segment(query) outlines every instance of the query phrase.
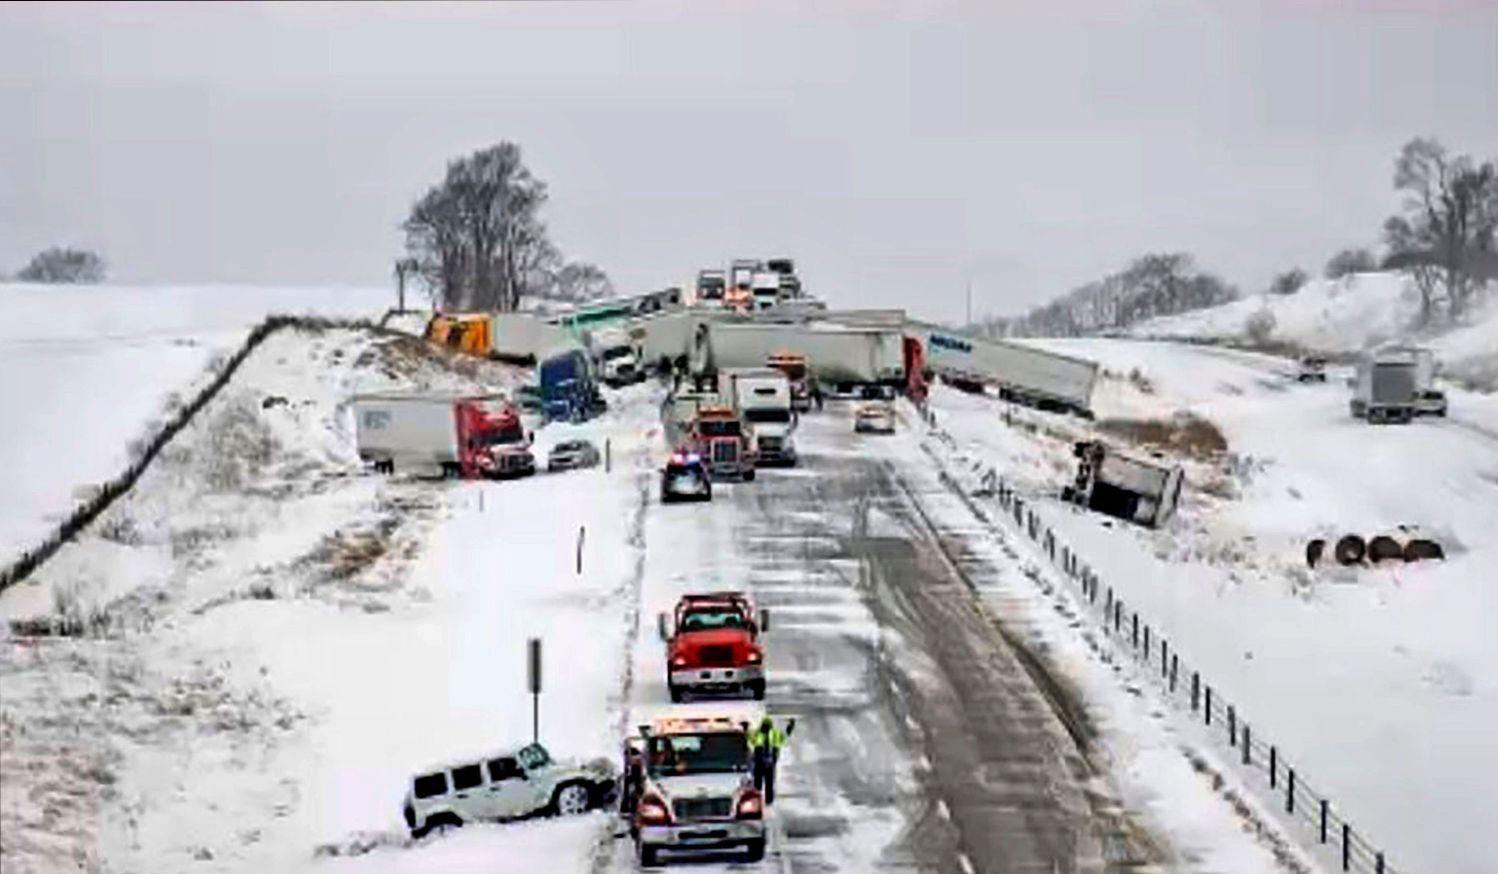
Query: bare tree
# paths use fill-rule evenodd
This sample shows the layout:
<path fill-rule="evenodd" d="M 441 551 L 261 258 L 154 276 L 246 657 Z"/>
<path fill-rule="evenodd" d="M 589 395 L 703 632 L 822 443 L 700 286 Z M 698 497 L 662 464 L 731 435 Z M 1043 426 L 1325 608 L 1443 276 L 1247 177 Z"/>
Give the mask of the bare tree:
<path fill-rule="evenodd" d="M 101 256 L 91 251 L 60 247 L 52 247 L 35 255 L 25 267 L 17 273 L 16 279 L 26 282 L 65 284 L 96 284 L 104 281 L 106 274 L 106 264 Z"/>
<path fill-rule="evenodd" d="M 1421 324 L 1428 324 L 1434 313 L 1437 292 L 1443 292 L 1448 312 L 1454 318 L 1462 313 L 1474 291 L 1482 285 L 1480 265 L 1488 263 L 1495 248 L 1495 232 L 1498 228 L 1498 169 L 1491 160 L 1478 166 L 1469 156 L 1451 157 L 1440 143 L 1431 138 L 1416 138 L 1407 143 L 1395 163 L 1394 186 L 1405 195 L 1401 213 L 1387 220 L 1383 230 L 1391 253 L 1387 263 L 1410 274 L 1421 294 Z"/>
<path fill-rule="evenodd" d="M 1298 266 L 1275 276 L 1269 285 L 1269 292 L 1278 295 L 1292 295 L 1299 291 L 1309 279 L 1307 272 Z"/>
<path fill-rule="evenodd" d="M 615 293 L 612 282 L 604 271 L 593 264 L 585 262 L 570 262 L 558 271 L 556 293 L 560 299 L 578 302 L 611 296 Z"/>
<path fill-rule="evenodd" d="M 546 185 L 532 175 L 522 162 L 519 146 L 504 142 L 449 162 L 443 181 L 429 189 L 417 202 L 403 225 L 411 254 L 423 265 L 423 275 L 438 286 L 442 303 L 449 308 L 514 310 L 539 264 L 552 249 L 538 214 L 547 199 Z"/>
<path fill-rule="evenodd" d="M 1335 280 L 1355 273 L 1370 272 L 1377 269 L 1378 263 L 1372 252 L 1365 248 L 1346 248 L 1335 254 L 1326 262 L 1323 272 L 1325 278 Z"/>

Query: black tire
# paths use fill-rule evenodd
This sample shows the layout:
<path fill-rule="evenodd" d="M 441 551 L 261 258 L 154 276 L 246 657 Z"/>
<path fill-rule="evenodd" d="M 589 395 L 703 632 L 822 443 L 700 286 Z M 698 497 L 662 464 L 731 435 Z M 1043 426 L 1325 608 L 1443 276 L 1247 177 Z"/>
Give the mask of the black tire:
<path fill-rule="evenodd" d="M 439 813 L 429 818 L 425 824 L 419 829 L 412 829 L 412 837 L 418 838 L 423 837 L 435 831 L 439 832 L 448 829 L 461 828 L 464 823 L 457 815 L 450 813 Z"/>
<path fill-rule="evenodd" d="M 643 867 L 656 867 L 659 863 L 658 849 L 648 844 L 642 842 L 637 844 L 637 852 L 639 864 Z"/>
<path fill-rule="evenodd" d="M 685 698 L 685 691 L 679 687 L 672 684 L 668 683 L 668 691 L 670 699 L 672 703 L 681 703 Z"/>
<path fill-rule="evenodd" d="M 754 700 L 759 701 L 764 700 L 766 692 L 766 681 L 762 680 L 752 681 L 749 684 L 749 690 Z"/>
<path fill-rule="evenodd" d="M 742 475 L 745 482 L 754 482 L 756 475 L 756 470 L 751 468 Z"/>
<path fill-rule="evenodd" d="M 761 838 L 747 842 L 745 849 L 745 861 L 752 863 L 759 862 L 764 858 L 766 846 L 765 839 Z"/>

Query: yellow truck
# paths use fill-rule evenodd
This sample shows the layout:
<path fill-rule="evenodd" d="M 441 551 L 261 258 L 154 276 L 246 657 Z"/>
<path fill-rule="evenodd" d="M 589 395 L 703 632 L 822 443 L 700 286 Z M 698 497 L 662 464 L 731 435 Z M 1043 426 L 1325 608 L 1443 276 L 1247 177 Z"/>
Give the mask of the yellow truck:
<path fill-rule="evenodd" d="M 488 358 L 493 354 L 491 315 L 487 313 L 453 313 L 436 315 L 428 325 L 426 336 L 432 342 L 459 352 Z"/>

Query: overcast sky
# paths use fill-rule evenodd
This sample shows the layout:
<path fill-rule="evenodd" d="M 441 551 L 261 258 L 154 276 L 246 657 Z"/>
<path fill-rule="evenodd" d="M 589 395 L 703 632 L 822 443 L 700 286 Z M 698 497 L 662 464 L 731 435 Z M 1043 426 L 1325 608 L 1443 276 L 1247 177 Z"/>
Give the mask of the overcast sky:
<path fill-rule="evenodd" d="M 969 279 L 978 313 L 1014 312 L 1114 269 L 1146 250 L 1184 250 L 1250 292 L 1290 264 L 1317 269 L 1338 246 L 1372 242 L 1396 200 L 1390 188 L 1393 156 L 1411 135 L 1434 134 L 1455 150 L 1498 157 L 1498 2 L 1011 3 L 859 3 L 543 3 L 443 6 L 0 6 L 0 270 L 15 271 L 35 249 L 62 242 L 105 252 L 119 281 L 387 284 L 405 209 L 451 157 L 504 139 L 516 141 L 553 195 L 545 213 L 564 251 L 602 265 L 626 292 L 688 282 L 696 269 L 739 256 L 794 255 L 811 289 L 839 305 L 902 306 L 935 318 L 961 318 Z"/>

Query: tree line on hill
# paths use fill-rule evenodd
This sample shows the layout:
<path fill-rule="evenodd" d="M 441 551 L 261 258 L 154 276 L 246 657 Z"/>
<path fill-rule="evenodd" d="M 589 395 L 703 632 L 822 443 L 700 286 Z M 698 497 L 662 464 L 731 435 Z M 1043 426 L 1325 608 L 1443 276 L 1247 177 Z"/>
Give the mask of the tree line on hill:
<path fill-rule="evenodd" d="M 1331 280 L 1374 270 L 1397 270 L 1409 276 L 1421 299 L 1417 328 L 1440 320 L 1455 321 L 1470 309 L 1490 280 L 1498 279 L 1498 167 L 1492 159 L 1480 163 L 1469 155 L 1454 156 L 1433 138 L 1415 138 L 1406 144 L 1395 161 L 1394 188 L 1402 197 L 1400 211 L 1383 222 L 1383 254 L 1366 247 L 1350 247 L 1333 254 L 1323 266 L 1322 275 Z M 1123 270 L 1082 286 L 1019 317 L 987 319 L 974 327 L 993 336 L 1073 336 L 1118 330 L 1148 319 L 1217 305 L 1236 299 L 1238 291 L 1212 274 L 1196 270 L 1188 253 L 1145 255 Z M 1306 269 L 1295 267 L 1274 276 L 1267 290 L 1271 294 L 1296 294 L 1311 278 Z M 1273 315 L 1266 311 L 1248 326 L 1250 333 L 1266 334 L 1274 327 L 1261 317 Z"/>

